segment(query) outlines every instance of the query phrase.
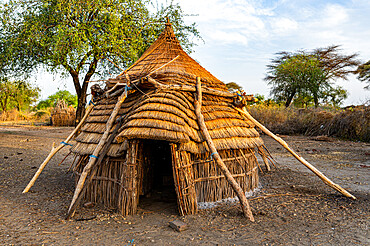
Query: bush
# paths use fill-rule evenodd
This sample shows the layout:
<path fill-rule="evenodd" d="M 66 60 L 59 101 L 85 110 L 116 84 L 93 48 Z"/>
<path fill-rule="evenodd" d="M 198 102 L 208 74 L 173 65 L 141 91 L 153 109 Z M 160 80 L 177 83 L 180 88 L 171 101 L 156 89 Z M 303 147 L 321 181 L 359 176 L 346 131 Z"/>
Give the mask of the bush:
<path fill-rule="evenodd" d="M 274 133 L 291 135 L 296 134 L 300 134 L 310 136 L 316 136 L 323 135 L 358 141 L 370 142 L 370 106 L 358 106 L 343 110 L 333 109 L 307 109 L 287 108 L 275 105 L 270 106 L 262 105 L 248 106 L 248 110 L 251 114 L 254 117 Z"/>

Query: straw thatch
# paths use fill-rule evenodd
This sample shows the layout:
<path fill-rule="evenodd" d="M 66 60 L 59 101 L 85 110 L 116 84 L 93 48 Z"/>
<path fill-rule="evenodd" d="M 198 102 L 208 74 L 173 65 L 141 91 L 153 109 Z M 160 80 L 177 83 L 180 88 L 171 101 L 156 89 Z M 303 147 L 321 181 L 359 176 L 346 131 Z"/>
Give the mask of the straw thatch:
<path fill-rule="evenodd" d="M 213 160 L 205 139 L 199 128 L 194 107 L 194 94 L 190 91 L 156 88 L 148 83 L 148 77 L 165 86 L 174 85 L 195 86 L 196 77 L 200 77 L 203 88 L 218 90 L 222 95 L 227 93 L 226 85 L 216 78 L 183 51 L 169 22 L 164 31 L 143 55 L 125 73 L 107 82 L 107 92 L 114 92 L 126 85 L 134 85 L 118 112 L 118 117 L 122 123 L 117 135 L 109 147 L 105 160 L 97 168 L 96 174 L 85 192 L 85 200 L 101 203 L 111 208 L 116 208 L 123 214 L 134 214 L 140 197 L 151 188 L 148 171 L 154 165 L 150 159 L 154 156 L 143 150 L 147 147 L 145 140 L 158 141 L 153 143 L 170 145 L 170 151 L 175 189 L 178 197 L 179 210 L 181 214 L 189 214 L 197 212 L 197 202 L 215 201 L 236 195 Z M 264 143 L 255 129 L 253 123 L 242 116 L 233 108 L 233 97 L 203 94 L 201 112 L 204 116 L 205 124 L 217 150 L 232 175 L 244 192 L 252 190 L 258 186 L 258 174 L 255 150 Z M 73 146 L 72 151 L 79 156 L 74 165 L 74 171 L 78 177 L 82 172 L 88 160 L 88 155 L 92 154 L 106 130 L 106 124 L 117 102 L 118 95 L 111 97 L 100 97 L 76 139 L 77 143 Z M 111 131 L 116 127 L 117 121 Z"/>
<path fill-rule="evenodd" d="M 66 102 L 62 99 L 58 100 L 51 113 L 51 117 L 52 125 L 55 126 L 74 126 L 75 120 L 76 111 L 73 106 L 68 106 Z"/>

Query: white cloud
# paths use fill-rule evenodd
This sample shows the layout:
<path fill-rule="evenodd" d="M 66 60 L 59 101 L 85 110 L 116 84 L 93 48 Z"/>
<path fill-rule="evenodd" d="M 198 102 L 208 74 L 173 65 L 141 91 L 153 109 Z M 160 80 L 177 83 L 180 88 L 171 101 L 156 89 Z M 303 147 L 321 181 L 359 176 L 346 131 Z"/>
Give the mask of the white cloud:
<path fill-rule="evenodd" d="M 299 24 L 296 21 L 289 18 L 281 17 L 283 18 L 272 18 L 271 21 L 271 30 L 274 34 L 278 35 L 282 35 L 289 34 L 298 29 Z"/>
<path fill-rule="evenodd" d="M 328 27 L 335 27 L 340 25 L 348 21 L 349 17 L 346 9 L 342 6 L 335 4 L 328 4 L 324 9 L 322 14 L 321 25 Z"/>
<path fill-rule="evenodd" d="M 185 14 L 197 14 L 197 16 L 184 17 L 189 23 L 196 22 L 201 35 L 206 44 L 201 43 L 195 49 L 194 57 L 219 78 L 225 81 L 239 81 L 244 86 L 251 89 L 250 93 L 262 93 L 268 96 L 268 89 L 263 79 L 269 59 L 274 58 L 274 53 L 281 51 L 295 51 L 301 49 L 309 50 L 320 47 L 325 47 L 331 45 L 342 45 L 342 52 L 348 54 L 356 52 L 360 53 L 360 58 L 366 61 L 370 59 L 370 49 L 368 49 L 368 40 L 370 40 L 370 30 L 368 26 L 370 19 L 370 2 L 365 0 L 356 0 L 339 2 L 334 0 L 302 0 L 298 1 L 278 0 L 261 1 L 257 0 L 192 0 L 182 1 L 178 0 Z M 343 84 L 351 93 L 348 103 L 355 102 L 364 97 L 369 97 L 370 92 L 359 89 L 347 88 L 347 84 Z M 350 83 L 358 87 L 359 83 Z M 357 80 L 352 76 L 351 81 Z"/>
<path fill-rule="evenodd" d="M 216 30 L 208 33 L 208 37 L 214 41 L 218 42 L 221 42 L 225 44 L 239 44 L 246 45 L 249 43 L 248 42 L 247 38 L 238 32 L 232 32 L 234 31 L 228 32 L 227 32 L 220 30 Z M 219 45 L 221 43 L 218 43 L 218 44 Z"/>

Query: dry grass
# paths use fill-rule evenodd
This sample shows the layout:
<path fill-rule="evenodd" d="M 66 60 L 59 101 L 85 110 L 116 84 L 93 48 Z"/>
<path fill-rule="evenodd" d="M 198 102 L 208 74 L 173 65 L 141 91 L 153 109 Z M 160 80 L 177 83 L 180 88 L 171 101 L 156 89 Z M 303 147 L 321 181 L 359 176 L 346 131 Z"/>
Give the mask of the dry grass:
<path fill-rule="evenodd" d="M 307 109 L 287 108 L 276 106 L 255 105 L 248 108 L 251 114 L 259 121 L 272 131 L 281 134 L 301 134 L 309 136 L 314 136 L 323 135 L 358 141 L 370 142 L 370 106 L 361 106 L 338 110 L 333 109 L 329 110 L 317 109 Z"/>
<path fill-rule="evenodd" d="M 21 112 L 15 109 L 4 112 L 0 112 L 0 120 L 1 122 L 14 123 L 18 123 L 22 122 L 27 123 L 44 123 L 48 124 L 50 121 L 50 112 L 47 110 L 39 110 L 35 112 L 27 112 L 21 111 Z"/>

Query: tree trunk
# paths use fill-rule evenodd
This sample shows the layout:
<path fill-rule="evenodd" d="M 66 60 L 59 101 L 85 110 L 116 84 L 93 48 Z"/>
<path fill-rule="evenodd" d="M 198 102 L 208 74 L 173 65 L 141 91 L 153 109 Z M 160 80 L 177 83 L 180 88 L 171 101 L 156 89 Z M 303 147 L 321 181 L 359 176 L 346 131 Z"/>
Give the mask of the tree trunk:
<path fill-rule="evenodd" d="M 86 102 L 87 94 L 87 89 L 88 85 L 87 81 L 84 80 L 83 84 L 81 87 L 79 80 L 78 75 L 72 75 L 73 80 L 75 87 L 76 92 L 78 99 L 78 103 L 76 113 L 76 118 L 75 125 L 79 125 L 78 124 L 84 115 L 85 113 Z"/>
<path fill-rule="evenodd" d="M 2 101 L 1 99 L 1 103 L 2 111 L 5 112 L 7 111 L 7 104 L 8 100 L 8 96 L 7 93 L 5 97 Z"/>
<path fill-rule="evenodd" d="M 82 86 L 82 88 L 78 82 L 80 93 L 77 93 L 78 97 L 78 105 L 76 113 L 76 126 L 80 121 L 83 116 L 84 116 L 85 112 L 86 101 L 87 93 L 88 83 L 95 72 L 99 59 L 95 56 L 94 55 L 93 61 L 90 63 L 89 68 L 84 78 Z M 78 81 L 78 76 L 77 79 Z M 75 85 L 76 87 L 76 82 Z M 77 87 L 76 90 L 77 92 Z"/>
<path fill-rule="evenodd" d="M 317 108 L 319 104 L 318 101 L 318 97 L 315 93 L 314 95 L 314 100 L 315 108 Z"/>
<path fill-rule="evenodd" d="M 80 121 L 84 115 L 85 114 L 86 100 L 87 94 L 85 88 L 84 92 L 82 89 L 80 94 L 77 94 L 78 98 L 78 103 L 76 113 L 76 118 L 75 125 L 77 125 Z"/>
<path fill-rule="evenodd" d="M 87 72 L 83 80 L 82 87 L 80 84 L 79 76 L 79 72 L 81 67 L 77 67 L 76 69 L 72 69 L 68 64 L 63 65 L 69 72 L 72 77 L 76 92 L 78 98 L 78 102 L 76 114 L 76 118 L 75 125 L 77 125 L 85 114 L 86 101 L 87 95 L 88 82 L 96 71 L 97 64 L 99 60 L 99 59 L 95 54 L 93 60 L 90 64 Z M 84 64 L 82 60 L 80 64 Z"/>
<path fill-rule="evenodd" d="M 296 92 L 292 92 L 287 99 L 286 104 L 285 102 L 285 106 L 286 108 L 290 106 L 294 97 L 295 93 Z"/>

